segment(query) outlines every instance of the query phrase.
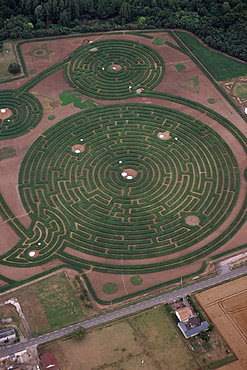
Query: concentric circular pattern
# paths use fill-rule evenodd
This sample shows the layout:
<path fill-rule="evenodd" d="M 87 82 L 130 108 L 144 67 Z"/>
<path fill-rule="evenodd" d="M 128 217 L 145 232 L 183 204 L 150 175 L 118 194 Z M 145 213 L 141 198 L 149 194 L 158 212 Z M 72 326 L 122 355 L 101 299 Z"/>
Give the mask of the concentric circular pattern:
<path fill-rule="evenodd" d="M 0 93 L 0 108 L 7 110 L 7 113 L 11 111 L 11 115 L 3 115 L 2 119 L 0 113 L 0 139 L 4 139 L 17 137 L 22 135 L 26 133 L 31 129 L 35 127 L 40 121 L 42 116 L 42 108 L 41 104 L 37 98 L 30 94 L 26 92 L 21 92 L 19 93 L 13 90 L 2 90 Z"/>
<path fill-rule="evenodd" d="M 21 196 L 27 212 L 33 211 L 36 218 L 44 227 L 43 233 L 46 237 L 45 252 L 50 251 L 57 242 L 58 237 L 62 237 L 60 244 L 60 253 L 70 259 L 70 254 L 61 251 L 67 246 L 78 250 L 87 255 L 87 262 L 101 267 L 101 258 L 97 263 L 90 260 L 90 255 L 104 257 L 102 266 L 107 266 L 106 258 L 115 258 L 114 268 L 122 269 L 119 259 L 130 259 L 156 257 L 190 247 L 210 234 L 221 225 L 231 211 L 238 195 L 239 174 L 236 162 L 230 149 L 218 134 L 205 125 L 184 114 L 153 105 L 123 104 L 91 109 L 73 116 L 61 122 L 50 129 L 33 144 L 23 161 L 19 179 Z M 77 153 L 70 148 L 79 145 L 82 137 L 85 150 Z M 170 139 L 163 140 L 158 137 L 158 133 L 169 131 Z M 130 180 L 122 172 L 132 172 Z M 41 233 L 36 232 L 37 238 L 42 239 Z M 42 258 L 42 247 L 37 258 Z M 187 263 L 185 254 L 182 263 Z M 136 266 L 132 260 L 132 270 Z"/>
<path fill-rule="evenodd" d="M 127 98 L 134 94 L 140 85 L 141 86 L 150 89 L 154 88 L 162 80 L 165 69 L 164 62 L 157 52 L 147 46 L 137 42 L 122 40 L 105 40 L 88 44 L 79 49 L 73 56 L 68 66 L 66 74 L 67 81 L 81 92 L 87 95 L 104 99 L 120 99 Z"/>

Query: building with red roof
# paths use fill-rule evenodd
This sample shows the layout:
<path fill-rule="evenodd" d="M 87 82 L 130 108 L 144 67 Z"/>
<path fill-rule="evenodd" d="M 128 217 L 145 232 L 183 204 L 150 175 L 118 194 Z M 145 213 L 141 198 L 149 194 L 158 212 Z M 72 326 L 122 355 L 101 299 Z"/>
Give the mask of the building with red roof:
<path fill-rule="evenodd" d="M 52 353 L 47 353 L 49 352 L 45 353 L 40 357 L 42 368 L 44 370 L 59 370 L 58 365 L 57 367 L 56 361 Z"/>

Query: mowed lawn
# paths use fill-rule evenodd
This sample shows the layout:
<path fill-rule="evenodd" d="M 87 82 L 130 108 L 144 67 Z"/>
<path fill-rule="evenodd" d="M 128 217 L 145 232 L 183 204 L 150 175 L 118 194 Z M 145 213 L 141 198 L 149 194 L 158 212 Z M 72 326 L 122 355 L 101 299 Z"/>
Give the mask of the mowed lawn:
<path fill-rule="evenodd" d="M 175 370 L 179 369 L 188 370 L 196 369 L 198 366 L 189 348 L 170 320 L 165 311 L 163 306 L 159 306 L 137 316 L 125 319 L 120 322 L 110 324 L 102 328 L 94 329 L 87 333 L 83 340 L 70 339 L 57 341 L 42 348 L 42 352 L 48 351 L 53 353 L 57 361 L 60 370 L 90 370 L 95 369 L 120 370 L 135 370 L 139 369 L 148 370 L 160 369 L 165 370 Z"/>
<path fill-rule="evenodd" d="M 77 298 L 74 293 L 65 273 L 57 274 L 36 283 L 34 286 L 36 294 L 39 300 L 44 312 L 51 329 L 58 328 L 83 319 L 83 313 Z"/>

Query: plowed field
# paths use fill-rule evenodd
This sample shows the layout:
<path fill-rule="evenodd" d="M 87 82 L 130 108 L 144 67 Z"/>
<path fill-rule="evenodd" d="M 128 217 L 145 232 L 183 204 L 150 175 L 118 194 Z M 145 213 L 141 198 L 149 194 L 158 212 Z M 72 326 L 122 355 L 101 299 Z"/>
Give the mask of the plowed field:
<path fill-rule="evenodd" d="M 225 339 L 238 358 L 237 362 L 222 367 L 222 370 L 245 370 L 247 362 L 247 348 L 246 344 L 247 334 L 247 315 L 246 311 L 247 305 L 247 276 L 208 290 L 196 295 L 196 298 Z"/>

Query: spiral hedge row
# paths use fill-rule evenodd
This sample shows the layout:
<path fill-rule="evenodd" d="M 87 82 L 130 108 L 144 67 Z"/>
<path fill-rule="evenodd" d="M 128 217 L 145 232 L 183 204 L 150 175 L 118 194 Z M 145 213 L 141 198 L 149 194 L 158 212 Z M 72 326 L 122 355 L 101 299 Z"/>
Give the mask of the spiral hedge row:
<path fill-rule="evenodd" d="M 176 251 L 185 250 L 204 238 L 221 225 L 231 211 L 238 197 L 239 185 L 239 173 L 236 161 L 229 147 L 218 134 L 198 120 L 180 112 L 152 105 L 128 104 L 117 104 L 91 109 L 67 118 L 50 129 L 37 139 L 26 154 L 20 170 L 19 183 L 21 197 L 26 210 L 34 214 L 30 235 L 19 243 L 26 248 L 22 253 L 18 250 L 8 258 L 9 262 L 40 261 L 57 252 L 70 261 L 81 261 L 64 252 L 66 245 L 87 255 L 81 262 L 100 268 L 109 268 L 111 264 L 90 261 L 91 255 L 115 260 L 114 270 L 129 268 L 120 265 L 119 259 L 135 260 L 171 254 Z M 203 252 L 195 250 L 180 258 L 166 262 L 166 267 L 186 264 L 197 258 Z M 127 170 L 135 171 L 136 177 L 128 179 L 121 174 Z M 159 135 L 164 132 L 170 132 L 168 140 L 162 140 Z M 197 219 L 197 223 L 187 224 L 187 216 Z M 33 259 L 28 254 L 33 248 L 38 252 Z M 139 269 L 138 265 L 132 264 L 131 271 Z M 73 149 L 81 146 L 82 150 L 77 152 Z M 204 250 L 203 255 L 208 253 Z"/>
<path fill-rule="evenodd" d="M 42 117 L 42 108 L 41 104 L 38 99 L 29 93 L 24 91 L 20 92 L 13 90 L 0 90 L 0 109 L 4 109 L 8 108 L 12 111 L 12 115 L 8 118 L 2 119 L 0 114 L 0 140 L 12 138 L 25 134 L 37 126 L 40 121 Z"/>
<path fill-rule="evenodd" d="M 83 93 L 89 96 L 112 100 L 113 99 L 121 99 L 128 98 L 133 95 L 139 86 L 151 89 L 161 82 L 165 72 L 164 62 L 157 52 L 148 46 L 136 42 L 124 40 L 105 40 L 103 41 L 97 41 L 84 46 L 75 53 L 74 52 L 65 72 L 65 76 L 69 84 Z"/>

